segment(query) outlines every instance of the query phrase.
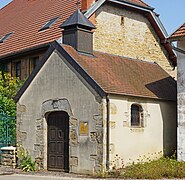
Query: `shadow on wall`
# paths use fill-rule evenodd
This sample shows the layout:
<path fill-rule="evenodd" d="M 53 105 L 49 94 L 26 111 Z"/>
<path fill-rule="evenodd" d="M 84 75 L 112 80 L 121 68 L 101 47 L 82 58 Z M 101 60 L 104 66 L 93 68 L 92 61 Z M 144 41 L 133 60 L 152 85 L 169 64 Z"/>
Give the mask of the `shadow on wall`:
<path fill-rule="evenodd" d="M 162 99 L 168 100 L 177 101 L 177 84 L 175 80 L 171 77 L 169 75 L 169 77 L 153 82 L 149 84 L 147 84 L 145 85 L 148 90 L 149 90 L 159 98 Z"/>
<path fill-rule="evenodd" d="M 177 145 L 177 106 L 176 102 L 165 102 L 160 104 L 161 112 L 163 120 L 163 146 L 164 154 L 165 156 L 169 156 L 176 155 Z"/>
<path fill-rule="evenodd" d="M 173 78 L 169 77 L 166 78 L 152 83 L 146 85 L 147 88 L 155 94 L 158 98 L 165 99 L 169 99 L 172 101 L 166 101 L 164 100 L 160 102 L 161 116 L 162 114 L 163 124 L 163 145 L 164 155 L 166 156 L 170 156 L 174 155 L 175 152 L 176 154 L 177 146 L 177 93 L 176 82 Z M 165 92 L 164 90 L 165 88 Z"/>

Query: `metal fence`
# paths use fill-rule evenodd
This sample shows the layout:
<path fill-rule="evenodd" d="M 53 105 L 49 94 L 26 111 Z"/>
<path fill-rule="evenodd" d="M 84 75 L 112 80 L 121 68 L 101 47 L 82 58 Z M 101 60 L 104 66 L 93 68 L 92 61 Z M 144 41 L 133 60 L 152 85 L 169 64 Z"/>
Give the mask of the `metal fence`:
<path fill-rule="evenodd" d="M 0 148 L 2 147 L 11 146 L 15 146 L 16 144 L 16 118 L 8 115 L 1 109 L 0 110 Z M 1 149 L 0 151 L 0 160 L 1 158 Z"/>

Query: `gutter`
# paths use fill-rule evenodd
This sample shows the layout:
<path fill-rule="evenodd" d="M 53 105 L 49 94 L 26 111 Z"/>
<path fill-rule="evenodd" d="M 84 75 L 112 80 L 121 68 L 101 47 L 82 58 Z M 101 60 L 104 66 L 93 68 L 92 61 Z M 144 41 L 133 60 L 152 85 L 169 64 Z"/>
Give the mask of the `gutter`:
<path fill-rule="evenodd" d="M 106 138 L 106 171 L 109 172 L 110 168 L 110 151 L 109 153 L 110 147 L 110 101 L 108 93 L 106 96 L 106 106 L 107 114 L 106 121 L 107 119 L 106 124 L 106 131 L 107 129 Z"/>

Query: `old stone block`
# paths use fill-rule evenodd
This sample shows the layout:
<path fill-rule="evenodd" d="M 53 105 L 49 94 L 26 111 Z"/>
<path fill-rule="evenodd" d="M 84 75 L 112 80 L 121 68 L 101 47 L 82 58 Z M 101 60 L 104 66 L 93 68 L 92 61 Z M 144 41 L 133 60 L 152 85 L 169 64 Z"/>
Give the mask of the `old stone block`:
<path fill-rule="evenodd" d="M 96 132 L 90 132 L 90 140 L 92 141 L 96 141 Z"/>
<path fill-rule="evenodd" d="M 43 119 L 37 119 L 36 122 L 36 130 L 43 130 Z"/>
<path fill-rule="evenodd" d="M 131 132 L 134 133 L 143 133 L 144 132 L 144 128 L 130 128 Z"/>
<path fill-rule="evenodd" d="M 90 160 L 93 161 L 97 159 L 97 155 L 95 154 L 91 154 L 90 156 Z"/>
<path fill-rule="evenodd" d="M 73 131 L 70 131 L 70 136 L 69 134 L 70 140 L 70 142 L 74 144 L 77 144 L 78 142 L 77 132 L 75 130 L 71 130 Z"/>
<path fill-rule="evenodd" d="M 98 122 L 101 123 L 102 122 L 103 116 L 98 114 L 99 115 L 93 115 L 93 119 L 97 121 L 98 124 Z"/>
<path fill-rule="evenodd" d="M 113 115 L 117 114 L 117 108 L 115 104 L 114 103 L 110 103 L 110 108 L 112 116 Z"/>
<path fill-rule="evenodd" d="M 111 129 L 115 129 L 116 127 L 116 122 L 114 121 L 110 121 L 110 127 Z"/>
<path fill-rule="evenodd" d="M 20 105 L 18 102 L 17 107 L 17 111 L 22 112 L 26 112 L 26 106 L 24 105 Z"/>
<path fill-rule="evenodd" d="M 103 151 L 103 145 L 101 144 L 97 144 L 97 152 L 98 160 L 99 160 L 102 161 L 100 160 L 104 157 L 102 157 Z"/>
<path fill-rule="evenodd" d="M 18 136 L 17 138 L 20 140 L 18 141 L 25 141 L 27 138 L 27 132 L 21 132 L 21 131 L 17 133 L 17 137 Z"/>
<path fill-rule="evenodd" d="M 127 121 L 123 121 L 123 127 L 129 127 L 129 122 Z"/>
<path fill-rule="evenodd" d="M 40 170 L 44 168 L 43 163 L 43 158 L 39 157 L 35 158 L 35 161 L 37 165 L 38 170 Z"/>
<path fill-rule="evenodd" d="M 76 128 L 78 125 L 78 120 L 75 118 L 70 118 L 70 121 L 69 121 L 71 128 Z"/>
<path fill-rule="evenodd" d="M 102 170 L 102 165 L 100 164 L 96 164 L 96 166 L 94 166 L 94 172 L 97 173 L 101 172 Z"/>
<path fill-rule="evenodd" d="M 70 166 L 78 166 L 78 157 L 76 157 L 72 156 L 71 158 L 70 156 L 69 162 Z"/>
<path fill-rule="evenodd" d="M 97 131 L 96 134 L 96 139 L 97 143 L 101 144 L 103 141 L 103 136 L 102 131 Z"/>
<path fill-rule="evenodd" d="M 102 130 L 103 126 L 102 124 L 96 124 L 95 129 L 98 130 Z"/>
<path fill-rule="evenodd" d="M 112 142 L 110 145 L 110 154 L 114 154 L 115 150 L 115 146 Z"/>

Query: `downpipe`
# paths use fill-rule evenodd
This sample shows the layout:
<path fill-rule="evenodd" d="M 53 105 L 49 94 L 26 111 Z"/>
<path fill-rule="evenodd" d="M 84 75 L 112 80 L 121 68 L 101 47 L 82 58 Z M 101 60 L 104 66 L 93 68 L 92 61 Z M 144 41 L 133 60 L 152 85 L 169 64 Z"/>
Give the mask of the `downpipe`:
<path fill-rule="evenodd" d="M 110 130 L 109 125 L 110 127 L 109 123 L 110 125 L 110 101 L 108 93 L 106 96 L 106 108 L 107 114 L 106 121 L 107 119 L 106 124 L 106 131 L 107 129 L 106 136 L 107 134 L 106 139 L 106 170 L 108 173 L 110 169 L 109 165 L 110 167 L 110 150 L 109 152 L 110 148 Z"/>

